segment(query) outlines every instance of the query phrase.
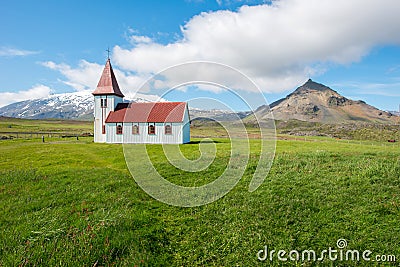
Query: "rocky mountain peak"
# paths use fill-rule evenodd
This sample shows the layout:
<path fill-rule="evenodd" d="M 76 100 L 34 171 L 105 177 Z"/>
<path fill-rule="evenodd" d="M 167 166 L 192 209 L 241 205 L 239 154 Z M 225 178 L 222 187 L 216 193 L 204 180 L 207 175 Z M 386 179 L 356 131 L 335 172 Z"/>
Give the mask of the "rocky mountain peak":
<path fill-rule="evenodd" d="M 326 86 L 320 83 L 315 82 L 311 79 L 307 79 L 309 80 L 301 86 L 296 89 L 292 94 L 300 94 L 311 91 L 328 92 L 336 93 L 337 95 L 337 92 Z"/>
<path fill-rule="evenodd" d="M 292 93 L 270 105 L 271 110 L 275 118 L 279 120 L 289 120 L 294 119 L 304 121 L 327 123 L 335 123 L 361 121 L 364 122 L 371 122 L 390 123 L 394 121 L 391 114 L 387 113 L 369 105 L 362 101 L 355 101 L 347 98 L 341 95 L 327 86 L 313 81 L 310 78 L 306 83 L 299 87 Z M 269 110 L 265 108 L 259 108 L 255 113 L 260 117 L 269 115 Z"/>

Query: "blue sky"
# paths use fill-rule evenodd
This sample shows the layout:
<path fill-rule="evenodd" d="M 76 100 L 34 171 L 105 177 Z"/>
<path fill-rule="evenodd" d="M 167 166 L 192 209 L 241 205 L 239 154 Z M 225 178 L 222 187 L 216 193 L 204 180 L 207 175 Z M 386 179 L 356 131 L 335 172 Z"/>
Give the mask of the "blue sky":
<path fill-rule="evenodd" d="M 291 0 L 269 1 L 212 0 L 148 1 L 17 1 L 2 2 L 2 15 L 0 19 L 0 80 L 0 106 L 13 102 L 38 97 L 44 97 L 50 94 L 94 89 L 107 57 L 106 47 L 111 49 L 110 57 L 121 87 L 125 94 L 131 97 L 151 75 L 177 64 L 196 61 L 209 61 L 233 67 L 254 81 L 270 103 L 286 95 L 310 78 L 327 85 L 349 98 L 364 100 L 368 103 L 385 110 L 399 110 L 400 100 L 400 2 L 396 0 L 373 1 L 369 0 Z M 236 100 L 226 91 L 208 87 L 196 89 L 192 86 L 169 95 L 170 100 L 181 100 L 199 97 L 213 98 L 229 104 L 235 110 L 247 109 L 244 104 Z M 263 103 L 258 94 L 241 87 L 241 83 L 234 78 L 229 80 L 227 85 L 237 89 L 254 107 Z M 221 83 L 226 82 L 223 72 L 218 77 L 209 71 L 198 72 Z M 165 82 L 162 86 L 173 86 L 175 75 L 169 82 Z M 157 90 L 144 90 L 143 93 L 160 94 Z"/>

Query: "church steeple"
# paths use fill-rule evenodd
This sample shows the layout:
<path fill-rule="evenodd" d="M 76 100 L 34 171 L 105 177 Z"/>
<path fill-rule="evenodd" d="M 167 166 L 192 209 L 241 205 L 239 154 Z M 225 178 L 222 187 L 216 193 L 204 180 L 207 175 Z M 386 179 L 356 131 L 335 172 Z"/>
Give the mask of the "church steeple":
<path fill-rule="evenodd" d="M 120 89 L 111 65 L 109 57 L 108 58 L 97 86 L 96 90 L 92 93 L 94 96 L 94 142 L 106 142 L 106 136 L 107 128 L 105 122 L 108 115 L 115 110 L 118 104 L 123 102 L 124 95 L 122 93 Z"/>
<path fill-rule="evenodd" d="M 110 62 L 110 59 L 108 58 L 97 86 L 96 90 L 92 93 L 94 96 L 99 95 L 115 95 L 123 98 L 124 96 L 121 91 L 119 87 L 118 83 L 114 74 L 113 69 Z"/>

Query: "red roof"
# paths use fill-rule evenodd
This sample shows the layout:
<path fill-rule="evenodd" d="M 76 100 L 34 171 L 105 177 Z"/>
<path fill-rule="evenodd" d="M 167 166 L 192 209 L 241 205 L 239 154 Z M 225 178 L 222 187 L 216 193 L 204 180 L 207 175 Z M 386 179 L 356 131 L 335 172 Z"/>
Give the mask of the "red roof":
<path fill-rule="evenodd" d="M 182 122 L 184 118 L 184 114 L 187 107 L 186 102 L 154 102 L 152 103 L 130 103 L 129 107 L 114 111 L 110 112 L 106 120 L 106 123 L 131 122 Z"/>
<path fill-rule="evenodd" d="M 124 97 L 120 89 L 117 81 L 112 68 L 110 61 L 110 59 L 108 59 L 102 73 L 102 75 L 99 81 L 96 90 L 91 94 L 96 95 L 116 95 L 122 97 Z"/>

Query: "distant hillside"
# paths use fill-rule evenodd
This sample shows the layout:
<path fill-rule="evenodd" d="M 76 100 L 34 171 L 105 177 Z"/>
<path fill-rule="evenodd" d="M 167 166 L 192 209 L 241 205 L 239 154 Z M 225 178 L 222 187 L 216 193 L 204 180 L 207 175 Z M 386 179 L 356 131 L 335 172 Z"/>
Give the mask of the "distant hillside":
<path fill-rule="evenodd" d="M 93 115 L 94 101 L 91 92 L 86 91 L 84 92 L 80 92 L 60 94 L 56 94 L 45 98 L 29 100 L 13 103 L 4 107 L 0 108 L 0 116 L 17 118 L 38 119 L 66 119 L 93 120 Z M 199 121 L 203 121 L 209 119 L 220 121 L 231 121 L 248 116 L 251 112 L 241 112 L 235 113 L 231 111 L 221 110 L 204 110 L 190 107 L 190 118 Z M 144 102 L 156 101 L 160 98 L 155 95 L 136 94 L 135 98 L 125 101 Z M 160 101 L 166 101 L 168 100 L 162 99 Z"/>
<path fill-rule="evenodd" d="M 45 98 L 28 100 L 11 104 L 0 108 L 0 116 L 19 118 L 38 119 L 69 119 L 88 120 L 92 120 L 93 118 L 94 98 L 90 91 L 84 91 L 82 92 L 78 92 L 52 95 Z M 137 94 L 135 98 L 131 99 L 131 101 L 138 102 L 146 102 L 158 100 L 158 96 L 152 95 Z"/>
<path fill-rule="evenodd" d="M 257 109 L 255 113 L 259 119 L 267 121 L 267 117 L 271 117 L 271 109 L 275 119 L 283 121 L 296 120 L 311 122 L 330 123 L 351 123 L 355 122 L 378 123 L 399 123 L 400 117 L 391 112 L 382 111 L 361 101 L 355 101 L 344 97 L 335 91 L 324 85 L 308 80 L 305 84 L 297 88 L 294 92 L 270 105 L 270 109 L 266 106 L 262 106 Z M 66 119 L 89 120 L 93 120 L 93 108 L 94 102 L 91 92 L 85 91 L 81 92 L 57 94 L 44 98 L 22 101 L 0 108 L 0 116 L 19 118 L 38 119 Z M 210 120 L 225 121 L 234 121 L 239 118 L 250 124 L 256 122 L 250 112 L 241 112 L 235 113 L 230 111 L 220 110 L 204 110 L 190 107 L 190 117 L 197 123 L 202 124 Z M 134 98 L 126 101 L 143 102 L 156 101 L 159 97 L 155 95 L 151 95 L 137 94 Z"/>
<path fill-rule="evenodd" d="M 250 115 L 253 112 L 247 111 L 249 112 L 234 112 L 226 110 L 219 110 L 215 109 L 209 110 L 204 110 L 196 108 L 189 108 L 190 119 L 192 120 L 192 125 L 200 125 L 209 124 L 214 125 L 215 123 L 213 122 L 224 121 L 237 121 L 238 119 L 242 119 Z"/>
<path fill-rule="evenodd" d="M 51 132 L 58 133 L 56 132 L 81 134 L 86 133 L 93 133 L 93 121 L 62 120 L 64 119 L 49 119 L 35 120 L 29 119 L 13 118 L 0 116 L 0 139 L 5 136 L 15 136 L 15 132 L 27 132 L 31 133 L 40 132 Z M 5 134 L 11 132 L 13 134 Z"/>
<path fill-rule="evenodd" d="M 393 140 L 400 141 L 400 129 L 399 124 L 381 123 L 357 123 L 327 124 L 316 122 L 308 122 L 296 120 L 290 120 L 286 121 L 276 121 L 276 131 L 281 134 L 286 134 L 294 136 L 324 136 L 333 138 L 353 140 L 371 140 L 375 141 L 386 142 L 389 140 Z"/>
<path fill-rule="evenodd" d="M 356 101 L 346 98 L 330 88 L 322 84 L 317 83 L 309 79 L 305 84 L 297 88 L 294 92 L 283 98 L 271 104 L 270 108 L 263 106 L 259 108 L 255 112 L 259 119 L 266 118 L 271 116 L 270 111 L 271 110 L 275 119 L 285 121 L 294 119 L 302 121 L 326 123 L 343 123 L 360 122 L 383 123 L 393 123 L 399 120 L 399 117 L 389 112 L 382 111 L 372 106 L 367 104 L 363 101 Z M 249 121 L 254 120 L 249 117 Z"/>

